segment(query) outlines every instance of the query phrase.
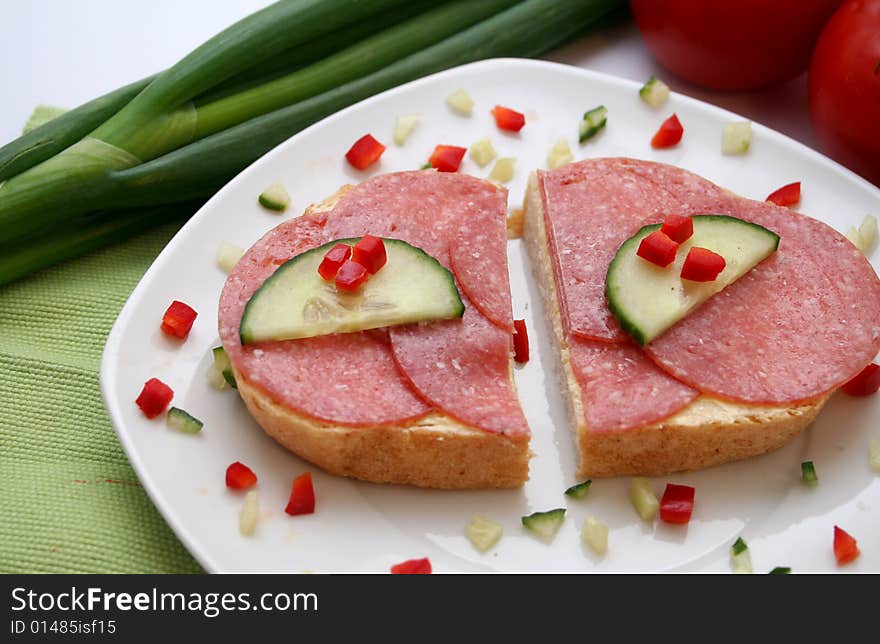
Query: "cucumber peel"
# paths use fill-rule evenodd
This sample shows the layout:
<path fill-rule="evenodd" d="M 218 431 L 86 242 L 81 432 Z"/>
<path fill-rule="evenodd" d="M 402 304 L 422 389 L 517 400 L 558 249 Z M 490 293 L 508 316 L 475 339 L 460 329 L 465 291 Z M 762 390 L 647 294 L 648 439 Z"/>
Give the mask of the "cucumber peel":
<path fill-rule="evenodd" d="M 564 519 L 566 510 L 563 507 L 543 512 L 536 512 L 530 515 L 522 517 L 522 523 L 526 528 L 544 541 L 551 541 L 557 533 Z"/>

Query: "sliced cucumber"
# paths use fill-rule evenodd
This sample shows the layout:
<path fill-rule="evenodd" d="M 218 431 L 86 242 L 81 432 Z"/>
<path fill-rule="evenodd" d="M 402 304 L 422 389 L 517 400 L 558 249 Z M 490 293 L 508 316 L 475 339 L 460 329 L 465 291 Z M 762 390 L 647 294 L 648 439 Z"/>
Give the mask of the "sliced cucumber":
<path fill-rule="evenodd" d="M 749 574 L 753 572 L 751 559 L 747 544 L 739 537 L 731 548 L 731 564 L 734 573 L 741 574 Z"/>
<path fill-rule="evenodd" d="M 574 485 L 565 490 L 564 494 L 571 497 L 578 499 L 584 498 L 588 491 L 592 481 L 591 480 L 587 480 L 579 484 Z"/>
<path fill-rule="evenodd" d="M 475 515 L 465 528 L 465 534 L 477 550 L 481 552 L 486 552 L 496 544 L 500 539 L 503 533 L 503 527 L 499 524 L 481 515 Z"/>
<path fill-rule="evenodd" d="M 604 128 L 607 122 L 607 117 L 608 109 L 601 105 L 584 114 L 582 119 L 579 124 L 579 142 L 582 143 L 596 135 L 600 130 Z"/>
<path fill-rule="evenodd" d="M 241 343 L 246 344 L 270 340 L 296 339 L 432 320 L 459 318 L 464 314 L 464 306 L 451 273 L 435 259 L 420 249 L 400 240 L 384 238 L 388 262 L 355 293 L 338 292 L 333 283 L 323 280 L 317 269 L 327 251 L 339 242 L 355 245 L 358 238 L 334 241 L 296 256 L 280 266 L 253 295 L 245 307 L 240 326 Z"/>
<path fill-rule="evenodd" d="M 213 349 L 214 365 L 214 369 L 221 373 L 225 381 L 233 388 L 237 388 L 235 377 L 232 369 L 231 362 L 228 356 L 222 346 Z"/>
<path fill-rule="evenodd" d="M 768 229 L 733 217 L 722 215 L 695 215 L 693 219 L 694 235 L 682 243 L 672 264 L 662 269 L 636 255 L 642 239 L 659 228 L 660 224 L 645 226 L 623 244 L 610 264 L 606 279 L 606 295 L 609 307 L 624 329 L 641 345 L 645 345 L 660 335 L 713 295 L 738 279 L 774 252 L 778 248 L 779 237 Z M 727 265 L 713 282 L 694 282 L 680 279 L 681 269 L 689 249 L 694 246 L 703 247 L 722 255 Z"/>
<path fill-rule="evenodd" d="M 807 485 L 814 485 L 818 484 L 818 478 L 813 461 L 805 461 L 801 463 L 802 479 Z"/>
<path fill-rule="evenodd" d="M 176 407 L 171 407 L 168 411 L 166 417 L 166 424 L 171 428 L 180 431 L 184 433 L 193 434 L 199 433 L 203 427 L 203 422 L 190 415 L 185 411 Z"/>
<path fill-rule="evenodd" d="M 263 207 L 270 210 L 281 212 L 286 209 L 290 202 L 290 197 L 287 191 L 282 184 L 276 182 L 270 186 L 259 195 L 258 200 Z"/>
<path fill-rule="evenodd" d="M 549 542 L 555 537 L 564 520 L 566 510 L 561 508 L 551 510 L 542 512 L 536 512 L 530 515 L 522 517 L 522 524 L 529 530 L 542 539 Z"/>
<path fill-rule="evenodd" d="M 639 91 L 640 97 L 649 105 L 654 108 L 658 108 L 669 98 L 670 92 L 670 88 L 662 81 L 652 76 Z"/>

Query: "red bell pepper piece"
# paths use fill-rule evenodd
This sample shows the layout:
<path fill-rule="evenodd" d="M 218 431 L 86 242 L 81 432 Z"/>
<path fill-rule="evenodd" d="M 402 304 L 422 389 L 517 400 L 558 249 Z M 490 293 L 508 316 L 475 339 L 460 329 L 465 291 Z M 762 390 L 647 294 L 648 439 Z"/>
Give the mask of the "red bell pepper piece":
<path fill-rule="evenodd" d="M 842 386 L 842 390 L 849 395 L 854 396 L 865 396 L 873 394 L 880 390 L 880 365 L 873 363 L 867 366 L 856 376 Z"/>
<path fill-rule="evenodd" d="M 285 512 L 290 515 L 297 515 L 310 514 L 314 513 L 315 507 L 315 497 L 312 479 L 310 472 L 305 472 L 294 479 L 292 486 L 291 494 Z"/>
<path fill-rule="evenodd" d="M 666 148 L 674 146 L 681 140 L 684 130 L 676 114 L 673 114 L 663 122 L 651 140 L 651 146 L 654 148 Z"/>
<path fill-rule="evenodd" d="M 674 261 L 679 245 L 667 235 L 658 229 L 645 237 L 641 242 L 637 251 L 637 255 L 650 262 L 662 267 L 665 267 Z"/>
<path fill-rule="evenodd" d="M 243 490 L 248 489 L 256 485 L 258 479 L 255 473 L 248 467 L 240 462 L 236 461 L 228 466 L 225 478 L 226 486 L 232 489 L 239 490 Z"/>
<path fill-rule="evenodd" d="M 710 250 L 699 247 L 692 247 L 689 251 L 682 268 L 681 275 L 682 279 L 686 279 L 692 281 L 703 282 L 714 281 L 718 275 L 726 266 L 726 262 L 722 256 Z"/>
<path fill-rule="evenodd" d="M 156 378 L 150 378 L 145 384 L 135 402 L 140 408 L 146 417 L 152 419 L 164 412 L 173 397 L 173 390 L 163 382 Z"/>
<path fill-rule="evenodd" d="M 780 206 L 787 206 L 796 204 L 800 201 L 801 193 L 801 186 L 800 182 L 793 182 L 782 187 L 770 194 L 765 201 L 771 202 Z"/>
<path fill-rule="evenodd" d="M 366 134 L 355 142 L 345 155 L 346 158 L 351 165 L 360 170 L 363 170 L 379 159 L 387 148 L 377 140 L 370 134 Z"/>
<path fill-rule="evenodd" d="M 496 105 L 491 112 L 499 129 L 515 132 L 520 131 L 525 124 L 525 116 L 521 113 L 507 107 Z"/>
<path fill-rule="evenodd" d="M 860 552 L 855 539 L 845 531 L 835 525 L 834 530 L 833 549 L 838 565 L 849 563 L 858 557 Z"/>
<path fill-rule="evenodd" d="M 666 487 L 660 505 L 660 517 L 664 522 L 676 524 L 687 524 L 690 520 L 694 506 L 695 488 L 688 486 L 668 483 Z"/>
<path fill-rule="evenodd" d="M 369 276 L 367 269 L 362 265 L 350 259 L 345 261 L 339 269 L 335 277 L 335 284 L 338 290 L 349 292 L 356 292 Z"/>
<path fill-rule="evenodd" d="M 318 272 L 322 278 L 329 281 L 334 279 L 342 264 L 351 257 L 352 251 L 351 247 L 342 243 L 338 243 L 326 253 L 318 268 Z"/>
<path fill-rule="evenodd" d="M 462 160 L 467 150 L 463 147 L 447 145 L 437 145 L 429 159 L 429 164 L 440 172 L 456 172 L 460 166 Z"/>
<path fill-rule="evenodd" d="M 513 338 L 515 355 L 514 357 L 516 363 L 523 364 L 529 361 L 529 344 L 525 320 L 520 320 L 514 320 L 514 333 Z"/>
<path fill-rule="evenodd" d="M 387 258 L 386 248 L 382 239 L 371 235 L 364 235 L 355 245 L 352 250 L 351 259 L 365 267 L 370 274 L 374 274 L 386 264 Z"/>
<path fill-rule="evenodd" d="M 162 319 L 161 330 L 168 335 L 174 336 L 183 339 L 187 337 L 197 316 L 197 312 L 193 308 L 182 302 L 174 300 L 165 312 Z"/>
<path fill-rule="evenodd" d="M 390 570 L 391 574 L 432 574 L 432 568 L 429 558 L 425 558 L 408 560 L 398 564 L 393 565 Z"/>
<path fill-rule="evenodd" d="M 670 214 L 665 219 L 660 230 L 677 243 L 682 243 L 688 239 L 693 235 L 693 220 L 689 217 L 672 214 Z"/>

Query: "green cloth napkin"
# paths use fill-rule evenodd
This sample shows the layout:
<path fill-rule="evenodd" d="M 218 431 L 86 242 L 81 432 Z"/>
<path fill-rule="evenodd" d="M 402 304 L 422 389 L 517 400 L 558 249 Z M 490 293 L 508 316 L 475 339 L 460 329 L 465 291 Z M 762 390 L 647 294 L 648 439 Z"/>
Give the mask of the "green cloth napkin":
<path fill-rule="evenodd" d="M 123 451 L 104 407 L 99 384 L 99 364 L 106 338 L 122 306 L 151 262 L 175 233 L 178 225 L 167 225 L 129 241 L 40 272 L 25 279 L 0 288 L 0 552 L 0 573 L 58 572 L 163 573 L 198 573 L 201 569 L 175 537 L 142 488 Z"/>

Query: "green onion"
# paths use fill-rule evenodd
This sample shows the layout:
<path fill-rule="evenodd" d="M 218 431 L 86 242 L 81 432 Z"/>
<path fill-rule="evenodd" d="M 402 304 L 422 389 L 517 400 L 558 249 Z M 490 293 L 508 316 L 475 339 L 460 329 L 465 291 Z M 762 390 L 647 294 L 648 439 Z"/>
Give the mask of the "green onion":
<path fill-rule="evenodd" d="M 812 461 L 805 461 L 801 463 L 802 478 L 805 483 L 812 485 L 818 484 L 818 479 L 814 465 Z"/>
<path fill-rule="evenodd" d="M 592 482 L 591 480 L 587 480 L 581 483 L 576 484 L 566 489 L 564 493 L 566 495 L 578 499 L 584 498 L 588 491 Z"/>
<path fill-rule="evenodd" d="M 790 574 L 791 572 L 791 568 L 789 567 L 776 567 L 771 570 L 768 574 Z"/>

